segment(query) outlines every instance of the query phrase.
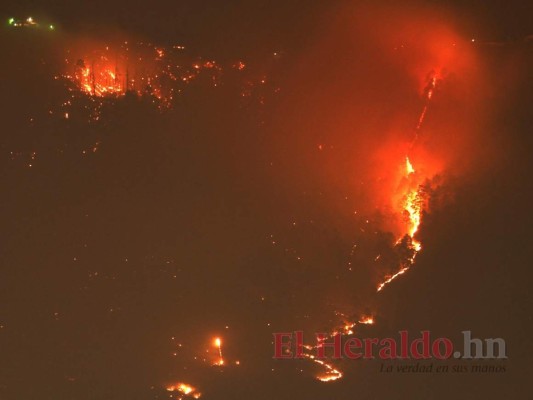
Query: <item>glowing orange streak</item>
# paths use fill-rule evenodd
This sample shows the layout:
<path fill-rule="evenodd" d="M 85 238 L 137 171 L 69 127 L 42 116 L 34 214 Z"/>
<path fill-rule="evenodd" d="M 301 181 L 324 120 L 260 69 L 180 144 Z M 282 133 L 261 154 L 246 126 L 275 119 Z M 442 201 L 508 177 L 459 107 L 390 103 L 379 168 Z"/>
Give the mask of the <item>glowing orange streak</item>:
<path fill-rule="evenodd" d="M 343 378 L 343 373 L 332 365 L 323 360 L 317 359 L 314 355 L 303 353 L 304 357 L 322 366 L 326 369 L 326 373 L 321 375 L 316 376 L 316 380 L 317 379 L 323 382 L 328 382 L 337 380 Z M 346 335 L 353 335 L 354 333 L 353 328 L 358 324 L 355 322 L 345 322 L 340 330 L 337 329 L 332 332 L 326 337 L 330 339 L 339 334 L 342 333 Z M 374 323 L 374 320 L 372 316 L 362 316 L 358 323 L 370 325 Z M 310 351 L 318 348 L 322 345 L 319 343 L 317 346 L 304 345 L 303 348 Z"/>
<path fill-rule="evenodd" d="M 377 292 L 380 292 L 384 287 L 395 279 L 399 276 L 405 273 L 409 268 L 410 267 L 403 267 L 402 269 L 393 275 L 391 276 L 379 285 L 377 289 Z"/>
<path fill-rule="evenodd" d="M 316 380 L 317 379 L 323 382 L 328 382 L 337 380 L 343 377 L 343 373 L 331 365 L 326 362 L 322 360 L 316 359 L 315 356 L 307 354 L 303 354 L 304 357 L 322 366 L 326 369 L 326 374 L 316 376 Z"/>
<path fill-rule="evenodd" d="M 414 238 L 414 236 L 418 230 L 421 222 L 421 216 L 422 208 L 419 199 L 420 196 L 418 188 L 409 190 L 405 196 L 405 200 L 403 206 L 403 210 L 407 212 L 409 223 L 407 234 L 411 239 L 409 247 L 415 252 L 407 264 L 404 264 L 400 270 L 386 279 L 378 285 L 377 292 L 381 291 L 385 286 L 401 275 L 408 271 L 410 267 L 414 262 L 416 255 L 422 248 L 421 243 Z M 416 172 L 408 157 L 406 157 L 406 172 L 407 178 L 411 177 Z M 403 237 L 400 237 L 396 243 L 400 243 Z"/>
<path fill-rule="evenodd" d="M 214 345 L 218 348 L 219 358 L 219 360 L 213 365 L 217 365 L 221 366 L 224 365 L 224 361 L 221 348 L 221 343 L 222 345 L 221 339 L 217 337 L 214 341 Z"/>
<path fill-rule="evenodd" d="M 317 379 L 323 382 L 325 382 L 334 381 L 339 379 L 342 378 L 343 374 L 342 372 L 335 368 L 331 365 L 321 360 L 313 359 L 314 362 L 319 364 L 325 367 L 328 371 L 326 375 L 322 375 L 317 377 Z"/>
<path fill-rule="evenodd" d="M 424 121 L 426 113 L 427 113 L 427 106 L 424 106 L 423 110 L 419 118 L 418 123 L 416 128 L 418 131 L 421 127 Z"/>
<path fill-rule="evenodd" d="M 407 233 L 410 239 L 409 248 L 415 252 L 406 264 L 404 263 L 399 271 L 388 277 L 381 283 L 377 286 L 377 292 L 380 292 L 384 287 L 395 279 L 409 270 L 415 259 L 417 254 L 422 248 L 421 243 L 414 238 L 418 230 L 421 223 L 422 209 L 420 202 L 420 188 L 418 187 L 415 189 L 409 189 L 404 196 L 403 210 L 408 214 L 409 226 Z M 421 113 L 416 128 L 416 132 L 420 129 L 424 121 L 428 108 L 428 104 L 432 98 L 437 84 L 437 79 L 434 74 L 426 88 L 427 91 L 425 95 L 426 102 Z M 407 156 L 405 168 L 406 172 L 406 177 L 409 179 L 414 176 L 415 170 Z M 401 243 L 403 236 L 398 239 L 397 244 Z"/>

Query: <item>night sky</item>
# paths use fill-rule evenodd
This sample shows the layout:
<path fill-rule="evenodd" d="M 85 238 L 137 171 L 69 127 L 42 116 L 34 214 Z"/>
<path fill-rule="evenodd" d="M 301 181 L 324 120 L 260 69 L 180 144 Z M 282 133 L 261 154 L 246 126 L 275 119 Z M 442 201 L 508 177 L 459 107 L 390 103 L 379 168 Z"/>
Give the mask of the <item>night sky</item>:
<path fill-rule="evenodd" d="M 530 397 L 532 312 L 531 231 L 533 124 L 533 11 L 530 2 L 444 1 L 397 2 L 291 1 L 230 1 L 103 2 L 4 1 L 0 7 L 0 105 L 2 124 L 0 139 L 0 244 L 0 400 L 37 399 L 107 400 L 122 399 L 220 399 L 526 399 Z M 504 365 L 505 373 L 381 373 L 381 365 L 408 365 L 410 361 L 328 360 L 343 376 L 333 381 L 320 382 L 327 370 L 311 360 L 273 360 L 273 333 L 302 330 L 311 343 L 315 332 L 331 332 L 350 323 L 357 337 L 392 337 L 404 329 L 416 336 L 423 329 L 461 344 L 461 331 L 470 330 L 476 338 L 505 338 L 508 360 L 489 361 L 445 360 L 441 365 Z M 194 388 L 189 394 L 170 390 L 182 382 Z"/>

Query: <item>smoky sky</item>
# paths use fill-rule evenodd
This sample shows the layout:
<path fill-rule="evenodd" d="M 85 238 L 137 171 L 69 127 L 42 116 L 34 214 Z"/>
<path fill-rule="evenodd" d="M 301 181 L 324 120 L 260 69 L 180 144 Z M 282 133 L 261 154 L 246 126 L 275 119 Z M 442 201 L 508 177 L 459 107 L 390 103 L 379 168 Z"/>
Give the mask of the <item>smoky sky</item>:
<path fill-rule="evenodd" d="M 60 1 L 41 2 L 37 1 L 3 2 L 1 12 L 6 18 L 12 15 L 34 15 L 49 19 L 71 31 L 96 31 L 103 27 L 140 33 L 155 41 L 163 42 L 181 40 L 194 45 L 203 51 L 221 56 L 233 52 L 252 52 L 259 47 L 300 46 L 313 39 L 313 31 L 324 17 L 337 7 L 351 3 L 339 1 L 329 2 L 313 1 L 253 1 L 232 0 L 223 2 L 209 1 L 158 1 L 151 4 L 121 1 L 113 2 L 98 1 L 89 3 Z M 502 38 L 515 39 L 531 34 L 531 5 L 523 1 L 494 1 L 488 2 L 472 1 L 442 1 L 408 2 L 404 5 L 414 4 L 419 8 L 427 7 L 431 8 L 452 9 L 461 19 L 458 26 L 462 34 L 480 36 L 493 40 Z M 393 6 L 396 2 L 381 2 Z M 360 4 L 371 3 L 362 1 L 351 4 Z"/>
<path fill-rule="evenodd" d="M 421 2 L 408 5 L 331 2 L 228 2 L 116 3 L 18 2 L 2 5 L 2 14 L 23 18 L 30 14 L 58 25 L 55 32 L 3 29 L 1 69 L 1 221 L 2 243 L 0 281 L 0 391 L 2 398 L 141 399 L 167 398 L 166 385 L 184 381 L 198 388 L 206 399 L 323 399 L 527 397 L 524 381 L 531 373 L 530 227 L 531 223 L 531 44 L 524 40 L 531 26 L 524 2 Z M 273 331 L 329 331 L 343 321 L 338 312 L 349 318 L 372 314 L 376 325 L 359 327 L 357 335 L 385 337 L 404 329 L 414 333 L 423 330 L 458 340 L 465 329 L 480 337 L 502 337 L 507 341 L 509 357 L 505 374 L 425 375 L 379 374 L 379 361 L 339 361 L 344 378 L 324 385 L 314 378 L 322 369 L 307 360 L 281 362 L 272 359 Z M 161 47 L 184 44 L 188 51 L 176 61 L 185 64 L 214 59 L 221 68 L 220 82 L 205 74 L 185 86 L 169 108 L 160 109 L 151 93 L 105 98 L 87 96 L 61 76 L 69 71 L 64 58 L 88 62 L 107 46 L 117 46 L 127 39 Z M 402 249 L 396 243 L 404 222 L 390 196 L 398 187 L 406 150 L 425 176 L 430 200 L 417 236 L 424 246 L 410 270 L 378 295 L 374 289 L 384 276 L 396 272 Z M 420 133 L 414 129 L 425 104 L 421 96 L 434 68 L 441 78 Z M 213 367 L 215 336 L 222 337 L 227 368 Z M 140 75 L 152 65 L 148 60 L 127 66 Z M 73 92 L 75 97 L 67 118 L 61 104 Z M 233 67 L 238 60 L 247 65 L 241 73 Z"/>

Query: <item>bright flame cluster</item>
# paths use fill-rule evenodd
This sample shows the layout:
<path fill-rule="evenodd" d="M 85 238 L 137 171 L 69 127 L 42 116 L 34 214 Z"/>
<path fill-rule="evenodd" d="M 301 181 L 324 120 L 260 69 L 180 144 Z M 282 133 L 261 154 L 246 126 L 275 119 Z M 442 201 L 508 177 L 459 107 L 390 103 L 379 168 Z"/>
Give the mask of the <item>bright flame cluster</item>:
<path fill-rule="evenodd" d="M 377 290 L 379 292 L 388 284 L 401 275 L 408 271 L 413 264 L 417 254 L 422 248 L 422 244 L 414 237 L 419 229 L 421 222 L 422 214 L 424 207 L 424 195 L 421 190 L 421 178 L 415 169 L 409 157 L 405 156 L 405 162 L 403 180 L 406 184 L 400 187 L 402 202 L 401 207 L 402 213 L 406 216 L 407 224 L 405 231 L 395 243 L 400 246 L 406 235 L 409 239 L 407 244 L 408 249 L 412 251 L 412 255 L 406 260 L 402 260 L 399 270 L 395 273 L 386 277 L 386 279 L 378 285 Z M 434 96 L 439 80 L 436 72 L 433 71 L 429 74 L 427 83 L 424 89 L 423 97 L 424 103 L 416 128 L 416 133 L 411 149 L 417 141 L 419 132 L 425 119 L 430 102 Z"/>
<path fill-rule="evenodd" d="M 225 363 L 222 353 L 222 342 L 220 338 L 218 337 L 216 338 L 215 338 L 213 342 L 215 347 L 217 348 L 219 356 L 218 360 L 214 363 L 214 365 L 223 366 Z"/>
<path fill-rule="evenodd" d="M 169 392 L 177 392 L 189 397 L 191 397 L 195 399 L 199 399 L 200 398 L 202 394 L 194 387 L 188 384 L 184 383 L 176 383 L 178 384 L 168 386 L 166 389 Z"/>
<path fill-rule="evenodd" d="M 121 94 L 125 91 L 123 85 L 117 79 L 116 71 L 114 71 L 109 68 L 105 67 L 97 69 L 92 69 L 89 67 L 81 66 L 75 76 L 82 90 L 91 95 L 102 96 L 109 94 Z"/>
<path fill-rule="evenodd" d="M 406 195 L 405 200 L 404 209 L 408 215 L 409 225 L 408 235 L 409 235 L 411 239 L 411 243 L 416 252 L 421 251 L 421 243 L 417 241 L 414 237 L 419 228 L 421 221 L 422 208 L 420 198 L 419 187 L 410 190 Z M 406 172 L 408 178 L 412 176 L 415 172 L 415 171 L 408 157 L 406 157 Z"/>
<path fill-rule="evenodd" d="M 147 95 L 155 98 L 162 104 L 168 107 L 176 95 L 182 92 L 186 85 L 203 73 L 207 72 L 208 80 L 214 87 L 218 87 L 223 68 L 214 60 L 191 59 L 185 55 L 183 46 L 174 46 L 166 48 L 140 42 L 132 43 L 126 41 L 113 47 L 107 46 L 87 51 L 80 49 L 69 50 L 70 57 L 65 60 L 67 64 L 67 73 L 62 76 L 72 82 L 79 90 L 88 95 L 100 97 L 109 96 L 120 96 L 130 92 L 140 96 Z M 246 65 L 240 61 L 234 69 L 242 71 Z"/>

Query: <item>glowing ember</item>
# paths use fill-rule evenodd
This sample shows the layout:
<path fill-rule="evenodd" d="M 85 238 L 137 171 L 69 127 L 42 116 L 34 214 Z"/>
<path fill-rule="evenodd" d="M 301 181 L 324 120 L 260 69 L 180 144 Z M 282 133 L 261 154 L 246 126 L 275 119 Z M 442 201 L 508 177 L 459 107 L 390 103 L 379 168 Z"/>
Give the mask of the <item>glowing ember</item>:
<path fill-rule="evenodd" d="M 226 363 L 225 362 L 223 358 L 221 344 L 222 346 L 222 342 L 220 338 L 218 336 L 216 339 L 215 337 L 213 344 L 214 342 L 215 347 L 217 347 L 219 355 L 219 359 L 218 360 L 214 365 L 222 366 Z"/>
<path fill-rule="evenodd" d="M 313 361 L 323 366 L 327 369 L 327 373 L 319 376 L 318 375 L 317 379 L 323 382 L 326 382 L 335 381 L 341 378 L 342 378 L 343 374 L 339 370 L 335 368 L 331 365 L 321 360 L 314 359 Z"/>
<path fill-rule="evenodd" d="M 373 317 L 369 316 L 367 317 L 365 317 L 358 322 L 362 324 L 366 324 L 370 325 L 374 324 L 374 320 Z"/>
<path fill-rule="evenodd" d="M 355 323 L 347 323 L 344 327 L 344 334 L 350 335 L 354 333 L 353 331 L 353 327 L 357 324 Z"/>
<path fill-rule="evenodd" d="M 79 85 L 80 89 L 90 95 L 99 96 L 103 96 L 109 94 L 122 94 L 124 91 L 124 87 L 122 83 L 117 80 L 117 72 L 106 66 L 98 66 L 95 68 L 86 67 L 82 59 L 77 62 L 77 70 L 75 76 L 75 78 Z"/>
<path fill-rule="evenodd" d="M 204 61 L 199 57 L 192 58 L 183 54 L 183 46 L 162 47 L 140 42 L 131 43 L 126 41 L 112 46 L 108 45 L 90 48 L 80 44 L 78 48 L 70 49 L 65 60 L 67 70 L 60 76 L 70 82 L 74 87 L 69 89 L 75 93 L 75 88 L 83 94 L 92 97 L 115 98 L 131 94 L 149 101 L 162 110 L 171 108 L 176 97 L 184 92 L 189 84 L 201 76 L 208 75 L 206 81 L 214 88 L 219 88 L 226 70 L 215 60 Z M 265 82 L 264 74 L 251 80 L 248 69 L 242 61 L 235 64 L 230 64 L 229 67 L 248 77 L 242 84 L 240 93 L 243 98 L 251 97 L 256 92 L 256 88 Z M 264 104 L 258 93 L 258 104 Z"/>
<path fill-rule="evenodd" d="M 432 71 L 429 76 L 428 82 L 424 90 L 424 94 L 425 104 L 422 111 L 420 116 L 418 122 L 416 129 L 418 131 L 421 127 L 427 114 L 428 106 L 429 101 L 432 99 L 438 83 L 436 72 Z"/>
<path fill-rule="evenodd" d="M 201 397 L 201 393 L 197 391 L 197 389 L 190 385 L 183 383 L 177 383 L 177 384 L 169 386 L 165 389 L 169 392 L 177 392 L 182 394 L 197 399 Z"/>
<path fill-rule="evenodd" d="M 317 376 L 316 375 L 316 379 L 322 382 L 328 382 L 335 381 L 343 377 L 343 373 L 336 368 L 332 365 L 323 360 L 316 359 L 315 356 L 308 354 L 302 354 L 305 358 L 310 360 L 313 362 L 322 366 L 326 369 L 326 372 Z"/>
<path fill-rule="evenodd" d="M 409 268 L 410 267 L 405 267 L 401 269 L 396 273 L 387 278 L 386 280 L 379 284 L 378 288 L 377 289 L 378 292 L 382 290 L 385 286 L 391 282 L 399 276 L 405 273 Z"/>

